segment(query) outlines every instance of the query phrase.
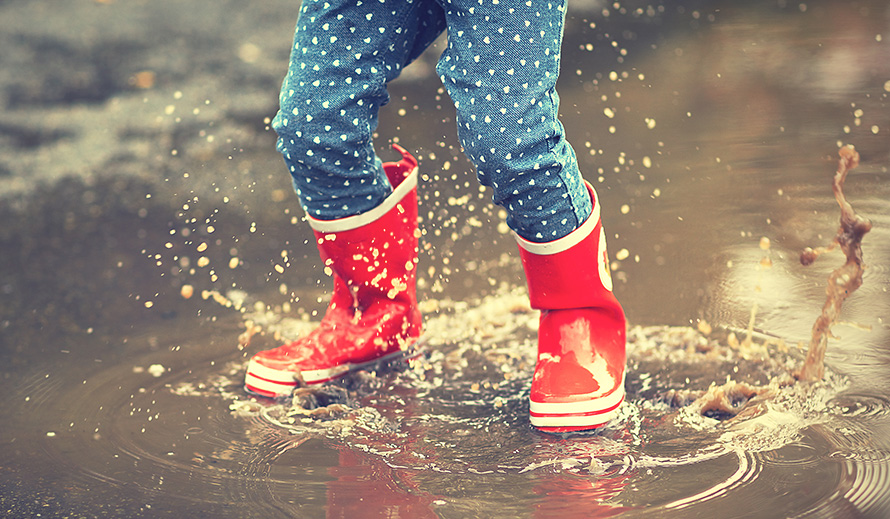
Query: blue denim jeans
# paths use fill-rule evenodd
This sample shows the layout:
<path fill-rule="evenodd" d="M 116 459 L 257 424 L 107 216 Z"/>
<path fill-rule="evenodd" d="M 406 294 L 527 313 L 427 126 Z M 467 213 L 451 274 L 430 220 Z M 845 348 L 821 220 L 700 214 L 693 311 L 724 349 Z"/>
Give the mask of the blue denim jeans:
<path fill-rule="evenodd" d="M 559 100 L 555 86 L 558 77 L 566 0 L 304 0 L 301 6 L 288 73 L 281 88 L 280 109 L 272 124 L 279 136 L 278 148 L 284 157 L 304 209 L 314 218 L 328 220 L 359 214 L 377 206 L 391 191 L 372 143 L 379 108 L 389 101 L 386 86 L 447 28 L 448 42 L 436 69 L 457 110 L 458 135 L 465 152 L 475 165 L 480 182 L 494 190 L 494 202 L 507 210 L 509 227 L 528 241 L 545 242 L 560 238 L 577 228 L 592 211 L 591 200 L 578 169 L 577 160 L 557 117 Z"/>

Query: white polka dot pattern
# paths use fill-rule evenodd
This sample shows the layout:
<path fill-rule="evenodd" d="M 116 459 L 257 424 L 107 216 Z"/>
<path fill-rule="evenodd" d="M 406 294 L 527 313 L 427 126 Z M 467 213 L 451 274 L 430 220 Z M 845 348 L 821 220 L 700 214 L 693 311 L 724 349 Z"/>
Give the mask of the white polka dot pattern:
<path fill-rule="evenodd" d="M 280 110 L 272 124 L 279 136 L 278 147 L 284 157 L 304 209 L 312 217 L 323 220 L 356 215 L 374 208 L 392 191 L 371 142 L 379 108 L 389 100 L 385 87 L 447 28 L 449 41 L 436 69 L 457 110 L 458 133 L 464 150 L 475 165 L 481 183 L 494 189 L 494 201 L 508 210 L 508 225 L 529 242 L 546 242 L 566 236 L 591 214 L 591 200 L 583 184 L 574 153 L 557 118 L 559 99 L 554 86 L 558 77 L 565 11 L 565 1 L 463 0 L 304 0 L 301 6 L 289 68 L 281 89 Z"/>

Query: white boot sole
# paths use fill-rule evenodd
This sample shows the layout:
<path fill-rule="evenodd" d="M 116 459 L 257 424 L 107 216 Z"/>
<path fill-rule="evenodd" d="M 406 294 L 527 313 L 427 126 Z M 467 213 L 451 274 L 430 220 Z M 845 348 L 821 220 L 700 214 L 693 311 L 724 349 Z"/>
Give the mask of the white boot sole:
<path fill-rule="evenodd" d="M 624 384 L 622 379 L 622 384 L 612 393 L 604 397 L 572 402 L 539 402 L 530 399 L 530 421 L 532 425 L 538 428 L 580 427 L 595 428 L 602 426 L 618 416 L 619 409 L 625 398 Z"/>
<path fill-rule="evenodd" d="M 295 388 L 302 385 L 308 386 L 322 384 L 342 377 L 354 372 L 362 370 L 381 371 L 389 365 L 400 361 L 409 362 L 422 354 L 419 340 L 405 350 L 400 350 L 383 356 L 373 360 L 360 363 L 348 363 L 323 369 L 298 371 L 279 370 L 265 366 L 254 359 L 250 359 L 245 377 L 245 391 L 255 395 L 274 398 L 288 396 L 292 393 Z"/>

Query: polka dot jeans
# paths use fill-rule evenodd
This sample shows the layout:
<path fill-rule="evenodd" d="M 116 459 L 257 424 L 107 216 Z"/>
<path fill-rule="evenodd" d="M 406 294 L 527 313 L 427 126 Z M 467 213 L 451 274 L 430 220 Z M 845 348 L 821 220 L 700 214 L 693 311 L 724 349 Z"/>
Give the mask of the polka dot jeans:
<path fill-rule="evenodd" d="M 574 153 L 557 118 L 559 99 L 554 87 L 558 77 L 566 0 L 304 0 L 301 6 L 289 67 L 280 95 L 280 110 L 272 124 L 279 136 L 278 146 L 292 175 L 299 198 L 306 212 L 317 219 L 335 219 L 362 213 L 378 205 L 392 191 L 371 142 L 379 108 L 389 100 L 385 86 L 447 29 L 448 42 L 436 69 L 457 110 L 458 134 L 466 155 L 474 162 L 480 182 L 494 190 L 494 202 L 508 210 L 508 225 L 527 241 L 544 242 L 560 238 L 577 228 L 591 212 L 591 200 L 583 184 Z"/>

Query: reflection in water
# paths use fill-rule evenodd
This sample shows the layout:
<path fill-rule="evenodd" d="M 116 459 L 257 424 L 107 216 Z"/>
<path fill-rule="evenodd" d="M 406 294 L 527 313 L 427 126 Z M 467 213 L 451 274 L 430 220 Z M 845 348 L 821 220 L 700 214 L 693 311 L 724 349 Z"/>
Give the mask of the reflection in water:
<path fill-rule="evenodd" d="M 593 516 L 609 516 L 644 505 L 661 504 L 665 510 L 682 510 L 721 498 L 739 500 L 762 491 L 760 477 L 797 468 L 774 465 L 771 455 L 793 447 L 815 426 L 838 426 L 831 411 L 848 382 L 832 373 L 823 384 L 794 384 L 789 371 L 800 362 L 801 353 L 756 341 L 731 347 L 717 334 L 711 339 L 690 328 L 636 327 L 629 334 L 629 362 L 635 374 L 629 381 L 629 404 L 623 412 L 623 422 L 598 433 L 563 437 L 538 434 L 521 422 L 532 361 L 535 315 L 527 306 L 525 295 L 519 290 L 488 297 L 475 306 L 438 301 L 438 314 L 428 319 L 430 357 L 404 373 L 381 376 L 361 374 L 338 386 L 302 392 L 296 399 L 279 402 L 249 398 L 240 391 L 238 375 L 243 369 L 243 362 L 226 369 L 235 375 L 199 392 L 189 385 L 177 388 L 178 393 L 198 396 L 223 395 L 237 416 L 257 418 L 275 429 L 288 431 L 296 438 L 327 438 L 339 445 L 340 467 L 330 472 L 338 481 L 328 485 L 329 509 L 340 516 L 357 504 L 354 500 L 339 501 L 344 492 L 367 492 L 369 508 L 427 513 L 432 507 L 440 512 L 480 512 L 483 498 L 464 486 L 468 474 L 502 482 L 485 486 L 485 493 L 514 492 L 517 484 L 528 490 L 519 509 L 504 512 L 504 516 L 524 515 L 520 510 L 536 510 L 544 516 L 582 510 Z M 681 500 L 648 492 L 642 503 L 626 492 L 627 485 L 654 485 L 660 477 L 697 473 L 705 469 L 713 478 L 695 478 L 680 486 Z M 265 311 L 245 312 L 243 319 L 264 325 L 269 336 L 291 328 L 294 320 Z M 723 386 L 714 385 L 713 373 L 731 373 Z M 821 494 L 795 505 L 806 508 L 820 503 Z M 743 398 L 732 399 L 732 392 L 747 388 Z M 828 455 L 808 450 L 811 460 Z M 734 406 L 727 412 L 717 401 Z"/>
<path fill-rule="evenodd" d="M 415 517 L 420 519 L 437 517 L 433 510 L 435 498 L 419 489 L 412 479 L 412 471 L 390 467 L 380 459 L 364 456 L 359 452 L 343 446 L 339 452 L 339 465 L 328 470 L 329 474 L 336 479 L 327 483 L 327 517 L 343 518 L 364 517 Z"/>

